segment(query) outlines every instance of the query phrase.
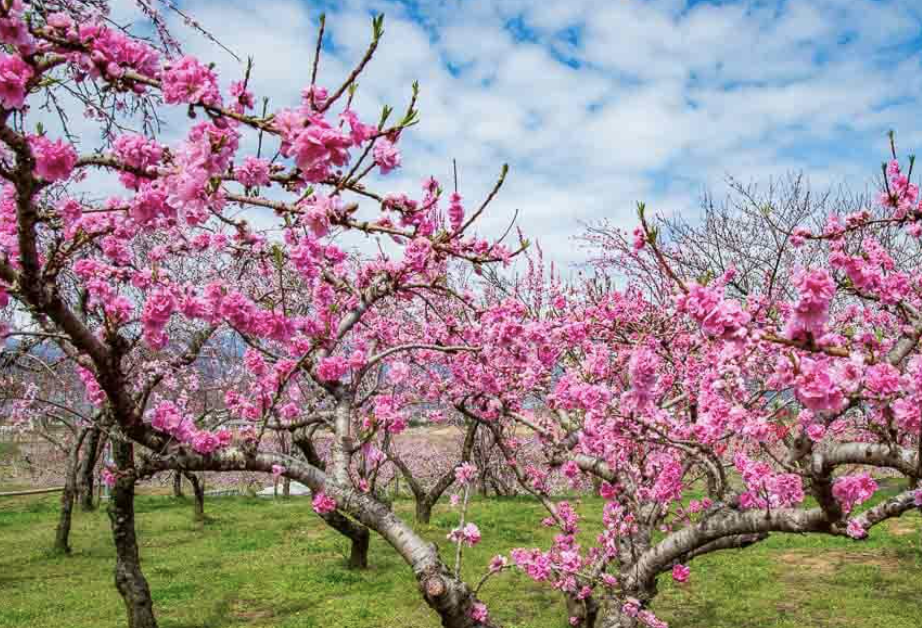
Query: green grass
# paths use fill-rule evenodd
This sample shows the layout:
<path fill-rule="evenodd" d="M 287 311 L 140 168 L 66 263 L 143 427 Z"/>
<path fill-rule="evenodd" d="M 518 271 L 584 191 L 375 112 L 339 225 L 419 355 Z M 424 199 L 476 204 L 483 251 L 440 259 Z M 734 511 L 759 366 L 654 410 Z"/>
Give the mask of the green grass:
<path fill-rule="evenodd" d="M 17 454 L 19 450 L 18 444 L 14 442 L 6 441 L 0 441 L 0 462 L 6 458 L 10 458 Z"/>
<path fill-rule="evenodd" d="M 211 521 L 201 528 L 192 523 L 190 502 L 152 496 L 138 498 L 138 523 L 143 563 L 162 628 L 306 628 L 335 626 L 339 628 L 437 628 L 438 618 L 421 602 L 408 567 L 379 539 L 373 538 L 368 572 L 353 572 L 345 568 L 346 543 L 318 522 L 307 499 L 280 501 L 239 498 L 211 499 L 206 506 Z M 811 627 L 914 628 L 922 624 L 922 551 L 922 524 L 916 512 L 896 523 L 876 529 L 870 541 L 859 543 L 823 537 L 778 536 L 753 548 L 708 556 L 693 562 L 691 582 L 680 587 L 663 577 L 654 610 L 675 628 Z M 122 605 L 111 580 L 114 556 L 105 513 L 76 514 L 72 538 L 74 554 L 66 558 L 49 553 L 56 518 L 56 496 L 0 500 L 0 628 L 97 628 L 124 625 Z M 464 576 L 476 583 L 492 556 L 518 546 L 530 547 L 548 542 L 549 532 L 534 525 L 542 516 L 538 507 L 525 499 L 511 498 L 473 502 L 470 517 L 482 529 L 484 542 L 465 553 Z M 560 595 L 512 571 L 490 581 L 481 594 L 497 619 L 510 628 L 562 628 L 567 625 Z M 443 537 L 457 521 L 457 513 L 440 504 L 422 533 L 452 555 Z M 598 521 L 598 500 L 587 500 L 585 512 Z M 410 518 L 413 504 L 398 501 L 397 509 Z"/>

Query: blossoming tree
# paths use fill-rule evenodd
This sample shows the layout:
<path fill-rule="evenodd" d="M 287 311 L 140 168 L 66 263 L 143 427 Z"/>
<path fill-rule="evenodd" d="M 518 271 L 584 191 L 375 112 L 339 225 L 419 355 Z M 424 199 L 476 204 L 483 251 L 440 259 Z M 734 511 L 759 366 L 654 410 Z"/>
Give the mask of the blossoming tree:
<path fill-rule="evenodd" d="M 321 515 L 339 514 L 380 534 L 408 563 L 419 580 L 422 595 L 450 627 L 477 624 L 473 591 L 443 564 L 436 548 L 425 542 L 364 484 L 355 463 L 375 434 L 400 431 L 405 425 L 395 401 L 379 393 L 376 383 L 389 366 L 412 355 L 420 364 L 445 354 L 476 350 L 451 326 L 435 326 L 412 342 L 389 333 L 389 310 L 453 294 L 445 278 L 455 265 L 501 263 L 514 253 L 473 233 L 474 225 L 501 184 L 478 206 L 468 211 L 457 194 L 443 211 L 440 185 L 426 180 L 421 199 L 379 195 L 364 184 L 372 171 L 383 175 L 400 166 L 399 138 L 416 120 L 416 88 L 403 116 L 389 124 L 394 111 L 386 108 L 376 124 L 363 123 L 354 112 L 355 81 L 372 57 L 383 31 L 381 18 L 375 18 L 372 42 L 360 63 L 338 88 L 328 91 L 316 85 L 316 63 L 300 104 L 255 116 L 246 74 L 223 93 L 214 70 L 189 56 L 165 58 L 145 42 L 94 19 L 75 20 L 72 11 L 49 12 L 14 1 L 0 3 L 1 37 L 8 50 L 0 56 L 0 139 L 6 150 L 0 172 L 4 184 L 0 209 L 0 294 L 3 307 L 19 307 L 30 323 L 56 336 L 59 347 L 79 363 L 87 396 L 108 409 L 114 464 L 105 475 L 113 488 L 109 510 L 117 551 L 116 582 L 134 627 L 157 625 L 134 533 L 133 495 L 136 479 L 158 471 L 260 471 L 299 480 L 314 490 L 314 509 Z M 115 132 L 107 149 L 81 156 L 68 141 L 30 130 L 31 103 L 57 82 L 52 77 L 98 87 L 98 93 L 127 100 L 142 94 L 159 107 L 182 107 L 193 120 L 184 140 L 169 148 L 144 135 Z M 162 364 L 190 368 L 203 338 L 228 333 L 244 338 L 249 348 L 242 360 L 252 377 L 248 386 L 225 399 L 228 410 L 251 425 L 243 430 L 213 429 L 196 421 L 193 406 L 169 393 Z M 263 446 L 271 430 L 296 420 L 321 426 L 330 437 L 330 461 L 322 467 Z M 342 232 L 393 240 L 393 249 L 354 260 L 335 241 Z M 96 203 L 73 187 L 90 171 L 116 177 L 123 192 Z M 315 401 L 307 418 L 299 407 L 306 390 Z"/>
<path fill-rule="evenodd" d="M 832 216 L 817 230 L 797 225 L 778 235 L 792 248 L 812 246 L 811 266 L 789 266 L 791 290 L 730 290 L 734 270 L 697 282 L 695 269 L 681 267 L 682 251 L 658 237 L 640 206 L 640 222 L 618 268 L 639 268 L 648 280 L 619 291 L 586 285 L 570 291 L 532 281 L 527 295 L 514 294 L 479 319 L 496 323 L 477 332 L 502 335 L 502 342 L 477 341 L 491 348 L 490 362 L 462 368 L 465 388 L 482 390 L 463 410 L 499 434 L 516 422 L 541 435 L 549 451 L 547 465 L 523 464 L 514 438 L 501 440 L 510 466 L 549 512 L 545 524 L 560 530 L 551 548 L 515 549 L 511 562 L 539 581 L 546 581 L 566 595 L 573 625 L 616 627 L 664 626 L 651 610 L 660 574 L 682 582 L 693 576 L 694 559 L 707 553 L 752 545 L 777 532 L 832 534 L 862 540 L 881 522 L 922 506 L 919 395 L 922 390 L 922 358 L 920 354 L 922 286 L 912 264 L 902 269 L 890 253 L 917 250 L 922 221 L 918 191 L 894 160 L 886 168 L 885 190 L 872 208 Z M 551 500 L 546 485 L 549 467 L 556 467 L 575 481 L 583 474 L 602 479 L 604 529 L 590 548 L 578 543 L 579 517 L 570 503 Z M 878 489 L 874 468 L 908 478 L 908 489 L 869 508 L 860 508 Z M 535 291 L 547 305 L 534 315 Z"/>

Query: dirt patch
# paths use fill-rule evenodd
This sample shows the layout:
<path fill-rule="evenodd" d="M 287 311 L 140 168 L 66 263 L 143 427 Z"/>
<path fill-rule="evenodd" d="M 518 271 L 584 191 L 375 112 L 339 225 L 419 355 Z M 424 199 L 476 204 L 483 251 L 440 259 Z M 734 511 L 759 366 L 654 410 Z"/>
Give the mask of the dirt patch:
<path fill-rule="evenodd" d="M 922 535 L 922 526 L 918 518 L 905 516 L 892 520 L 888 522 L 888 531 L 895 536 Z"/>
<path fill-rule="evenodd" d="M 248 622 L 259 622 L 274 617 L 274 612 L 270 609 L 262 608 L 258 608 L 259 601 L 243 600 L 238 600 L 232 605 L 231 610 L 232 616 L 240 620 Z"/>
<path fill-rule="evenodd" d="M 789 567 L 782 575 L 782 580 L 801 581 L 806 578 L 831 576 L 841 567 L 849 565 L 865 565 L 874 566 L 886 571 L 896 571 L 899 567 L 899 562 L 897 558 L 884 556 L 879 553 L 872 552 L 825 551 L 820 554 L 791 551 L 777 554 L 777 560 Z"/>

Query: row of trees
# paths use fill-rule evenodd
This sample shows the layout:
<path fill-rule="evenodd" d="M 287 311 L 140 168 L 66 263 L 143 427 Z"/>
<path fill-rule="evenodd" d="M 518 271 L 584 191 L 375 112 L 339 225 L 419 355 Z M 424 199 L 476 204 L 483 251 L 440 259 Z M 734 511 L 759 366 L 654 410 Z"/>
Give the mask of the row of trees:
<path fill-rule="evenodd" d="M 85 399 L 61 404 L 77 411 L 76 436 L 96 430 L 112 447 L 110 518 L 117 553 L 116 580 L 132 628 L 157 625 L 134 531 L 134 492 L 137 481 L 161 472 L 263 472 L 309 485 L 318 516 L 353 542 L 353 564 L 362 566 L 370 534 L 377 534 L 404 559 L 418 581 L 419 594 L 448 628 L 497 625 L 478 595 L 489 578 L 514 567 L 562 592 L 572 625 L 624 628 L 664 626 L 651 609 L 660 576 L 687 580 L 699 555 L 757 544 L 776 531 L 864 537 L 879 523 L 921 506 L 922 286 L 914 266 L 922 224 L 918 191 L 893 157 L 873 205 L 818 218 L 770 202 L 723 209 L 699 225 L 654 220 L 641 208 L 633 235 L 602 226 L 587 237 L 599 245 L 598 268 L 626 282 L 561 282 L 524 240 L 488 239 L 475 229 L 503 184 L 506 167 L 485 200 L 472 203 L 427 178 L 417 198 L 374 191 L 372 180 L 401 166 L 399 141 L 418 118 L 416 85 L 402 114 L 386 107 L 377 122 L 362 121 L 353 109 L 357 83 L 383 36 L 383 19 L 375 17 L 368 51 L 340 86 L 327 90 L 315 83 L 323 35 L 300 104 L 256 113 L 247 73 L 223 89 L 212 67 L 177 52 L 168 37 L 158 46 L 109 25 L 98 15 L 99 2 L 0 3 L 0 141 L 5 146 L 0 166 L 0 306 L 20 323 L 4 331 L 9 338 L 50 346 L 80 379 Z M 464 547 L 480 541 L 479 528 L 465 516 L 472 483 L 488 470 L 541 502 L 557 535 L 549 548 L 510 548 L 474 588 L 459 575 Z M 454 564 L 391 508 L 379 480 L 384 467 L 400 470 L 418 499 L 421 520 L 450 485 L 457 487 L 462 524 L 450 532 Z M 392 444 L 413 417 L 466 425 L 458 456 L 429 489 L 414 480 L 416 471 Z M 107 142 L 101 150 L 81 156 L 70 142 L 37 129 L 31 108 L 68 92 L 91 104 Z M 581 519 L 572 505 L 551 496 L 557 475 L 603 496 L 603 529 L 592 543 L 577 542 Z M 141 128 L 161 111 L 177 107 L 189 114 L 188 133 L 173 146 L 123 128 L 125 114 Z M 905 476 L 907 490 L 870 508 L 858 508 L 876 492 L 876 479 L 855 464 Z M 86 176 L 117 178 L 122 192 L 100 200 L 78 190 Z M 518 280 L 481 281 L 519 255 L 525 262 Z M 372 246 L 344 249 L 344 233 Z M 470 463 L 480 437 L 482 469 Z"/>

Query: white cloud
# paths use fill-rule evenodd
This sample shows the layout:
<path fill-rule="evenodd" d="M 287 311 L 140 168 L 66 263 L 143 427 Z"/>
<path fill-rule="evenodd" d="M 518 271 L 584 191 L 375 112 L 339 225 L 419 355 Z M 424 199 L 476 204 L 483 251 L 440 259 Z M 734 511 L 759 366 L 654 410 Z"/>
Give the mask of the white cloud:
<path fill-rule="evenodd" d="M 885 130 L 894 126 L 907 150 L 922 142 L 917 106 L 922 87 L 919 65 L 920 16 L 914 0 L 799 0 L 795 2 L 753 1 L 687 6 L 682 0 L 577 0 L 559 3 L 518 0 L 429 0 L 412 3 L 386 0 L 343 0 L 327 11 L 327 27 L 334 50 L 321 61 L 320 82 L 335 87 L 363 53 L 371 35 L 370 11 L 385 11 L 385 36 L 361 83 L 355 107 L 365 116 L 375 118 L 384 102 L 403 109 L 413 80 L 421 82 L 421 123 L 403 139 L 404 169 L 377 182 L 385 190 L 418 193 L 420 180 L 433 173 L 449 187 L 452 157 L 458 160 L 463 194 L 474 204 L 488 192 L 503 161 L 511 164 L 510 178 L 482 228 L 498 234 L 517 210 L 526 235 L 540 240 L 547 255 L 563 263 L 584 259 L 570 239 L 581 231 L 579 222 L 607 218 L 626 226 L 632 223 L 637 199 L 664 211 L 697 211 L 699 193 L 708 185 L 721 196 L 725 174 L 762 181 L 805 166 L 816 187 L 847 177 L 860 189 L 886 156 Z M 293 105 L 309 77 L 320 7 L 300 0 L 188 0 L 182 6 L 232 50 L 256 58 L 252 87 L 276 106 Z M 228 54 L 176 22 L 188 52 L 217 63 L 225 86 L 243 70 Z M 132 0 L 116 1 L 119 18 L 130 21 Z"/>

